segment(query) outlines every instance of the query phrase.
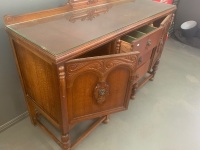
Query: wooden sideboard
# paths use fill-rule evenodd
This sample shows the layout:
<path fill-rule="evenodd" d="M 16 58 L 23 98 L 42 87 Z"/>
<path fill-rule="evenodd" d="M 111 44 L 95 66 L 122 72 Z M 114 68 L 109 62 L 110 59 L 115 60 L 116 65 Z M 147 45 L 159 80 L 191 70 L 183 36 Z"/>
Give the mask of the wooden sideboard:
<path fill-rule="evenodd" d="M 6 27 L 13 49 L 19 74 L 31 121 L 35 125 L 41 126 L 63 149 L 68 150 L 73 148 L 96 127 L 101 123 L 107 123 L 109 119 L 109 115 L 113 113 L 125 110 L 128 108 L 130 97 L 135 98 L 136 90 L 148 81 L 153 79 L 157 70 L 160 58 L 171 21 L 172 15 L 176 8 L 172 5 L 163 4 L 145 0 L 120 1 L 112 0 L 108 1 L 98 0 L 82 0 L 76 1 L 72 0 L 64 6 L 58 8 L 17 16 L 5 16 L 4 19 Z M 99 118 L 90 128 L 73 143 L 70 140 L 70 132 L 76 124 L 86 120 L 94 119 Z M 40 121 L 41 116 L 45 117 L 51 124 L 60 130 L 61 134 L 60 140 Z"/>

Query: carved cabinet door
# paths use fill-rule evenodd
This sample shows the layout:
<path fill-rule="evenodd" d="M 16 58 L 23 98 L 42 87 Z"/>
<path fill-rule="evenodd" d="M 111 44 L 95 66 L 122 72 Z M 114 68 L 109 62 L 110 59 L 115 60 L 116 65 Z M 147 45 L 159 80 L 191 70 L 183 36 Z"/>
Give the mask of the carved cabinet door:
<path fill-rule="evenodd" d="M 127 109 L 133 83 L 134 83 L 134 75 L 137 63 L 138 52 L 131 52 L 129 53 L 117 54 L 101 56 L 85 58 L 77 59 L 69 61 L 65 63 L 66 85 L 67 101 L 67 105 L 65 109 L 68 109 L 68 119 L 70 123 L 74 123 L 78 121 L 98 117 Z"/>

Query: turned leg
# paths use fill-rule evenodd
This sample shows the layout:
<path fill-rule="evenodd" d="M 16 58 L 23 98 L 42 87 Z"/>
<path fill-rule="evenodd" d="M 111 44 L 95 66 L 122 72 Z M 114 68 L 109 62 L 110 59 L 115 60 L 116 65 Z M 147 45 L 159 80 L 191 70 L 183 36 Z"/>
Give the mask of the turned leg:
<path fill-rule="evenodd" d="M 157 70 L 158 70 L 158 67 L 160 60 L 157 60 L 155 64 L 152 69 L 153 69 L 151 73 L 152 75 L 151 79 L 149 80 L 152 81 L 153 81 Z"/>
<path fill-rule="evenodd" d="M 109 123 L 109 119 L 110 121 L 109 116 L 110 115 L 106 115 L 106 119 L 102 122 L 105 124 Z"/>
<path fill-rule="evenodd" d="M 61 137 L 62 149 L 65 150 L 71 150 L 71 147 L 69 146 L 71 146 L 70 142 L 70 138 L 69 134 L 65 134 L 67 135 L 62 135 Z"/>
<path fill-rule="evenodd" d="M 135 83 L 133 86 L 131 95 L 131 99 L 133 99 L 134 101 L 136 93 L 138 87 L 138 83 Z"/>
<path fill-rule="evenodd" d="M 116 54 L 120 53 L 121 45 L 121 40 L 119 38 L 116 43 Z"/>

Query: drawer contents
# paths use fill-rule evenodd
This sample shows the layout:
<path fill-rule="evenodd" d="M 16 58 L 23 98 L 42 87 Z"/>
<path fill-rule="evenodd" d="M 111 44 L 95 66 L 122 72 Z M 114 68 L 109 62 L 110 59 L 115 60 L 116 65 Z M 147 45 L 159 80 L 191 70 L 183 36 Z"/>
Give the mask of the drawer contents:
<path fill-rule="evenodd" d="M 145 26 L 138 29 L 140 32 L 146 33 L 146 34 L 151 32 L 155 30 L 156 28 L 157 27 L 149 26 Z"/>
<path fill-rule="evenodd" d="M 134 31 L 128 34 L 129 35 L 132 37 L 135 37 L 133 38 L 137 39 L 145 35 L 145 33 L 140 31 L 136 31 L 138 30 Z"/>
<path fill-rule="evenodd" d="M 130 43 L 131 43 L 135 40 L 137 39 L 129 35 L 126 35 L 121 38 L 122 40 L 127 42 Z"/>

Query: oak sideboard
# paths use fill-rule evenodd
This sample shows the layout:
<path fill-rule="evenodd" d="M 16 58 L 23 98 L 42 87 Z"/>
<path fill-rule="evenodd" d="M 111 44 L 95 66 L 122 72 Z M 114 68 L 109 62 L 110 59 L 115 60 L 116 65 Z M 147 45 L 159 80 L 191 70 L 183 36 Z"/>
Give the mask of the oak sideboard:
<path fill-rule="evenodd" d="M 128 109 L 129 100 L 135 98 L 136 91 L 148 81 L 153 79 L 156 73 L 167 35 L 168 29 L 171 23 L 172 17 L 176 7 L 171 5 L 154 2 L 147 0 L 71 0 L 65 5 L 58 8 L 37 12 L 15 16 L 4 16 L 5 27 L 10 39 L 14 53 L 19 74 L 31 121 L 34 125 L 38 125 L 45 131 L 65 150 L 71 150 L 95 128 L 102 123 L 108 123 L 110 114 Z M 86 120 L 94 119 L 98 119 L 89 129 L 74 142 L 70 142 L 70 132 L 76 124 Z M 43 117 L 61 132 L 59 139 L 41 122 L 41 117 Z"/>

